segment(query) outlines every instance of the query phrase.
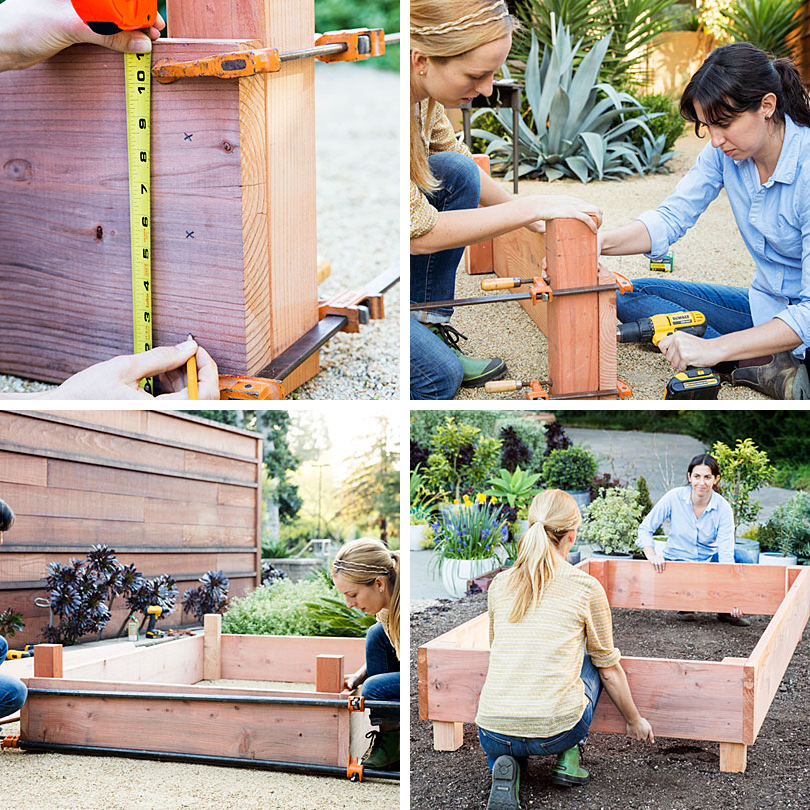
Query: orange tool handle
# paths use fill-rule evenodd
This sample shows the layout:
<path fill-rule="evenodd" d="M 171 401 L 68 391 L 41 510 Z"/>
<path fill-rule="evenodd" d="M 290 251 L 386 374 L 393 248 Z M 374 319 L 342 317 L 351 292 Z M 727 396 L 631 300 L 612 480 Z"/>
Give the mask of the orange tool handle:
<path fill-rule="evenodd" d="M 166 58 L 155 61 L 152 70 L 152 76 L 160 83 L 170 83 L 182 78 L 211 77 L 226 79 L 246 77 L 258 74 L 278 72 L 282 66 L 278 49 L 269 48 L 218 55 L 185 62 L 177 62 L 170 58 Z"/>
<path fill-rule="evenodd" d="M 250 377 L 242 377 L 221 375 L 219 379 L 220 391 L 220 400 L 284 400 L 283 384 L 278 380 Z"/>
<path fill-rule="evenodd" d="M 360 61 L 385 54 L 385 37 L 383 29 L 358 28 L 349 30 L 326 32 L 315 41 L 315 47 L 332 44 L 347 44 L 347 49 L 341 53 L 320 55 L 316 57 L 324 62 L 347 61 Z"/>
<path fill-rule="evenodd" d="M 120 30 L 134 30 L 148 28 L 154 24 L 157 18 L 157 0 L 72 0 L 73 7 L 81 19 L 97 33 L 106 34 L 116 33 L 111 26 Z"/>
<path fill-rule="evenodd" d="M 523 387 L 523 383 L 518 380 L 499 380 L 485 383 L 484 387 L 486 393 L 495 393 L 510 392 L 519 390 Z"/>
<path fill-rule="evenodd" d="M 187 362 L 187 370 L 188 396 L 189 400 L 199 400 L 198 389 L 198 381 L 196 355 L 192 355 Z"/>
<path fill-rule="evenodd" d="M 514 278 L 502 278 L 491 280 L 482 280 L 481 285 L 481 289 L 487 291 L 502 289 L 508 289 L 521 286 L 522 279 L 516 277 Z"/>

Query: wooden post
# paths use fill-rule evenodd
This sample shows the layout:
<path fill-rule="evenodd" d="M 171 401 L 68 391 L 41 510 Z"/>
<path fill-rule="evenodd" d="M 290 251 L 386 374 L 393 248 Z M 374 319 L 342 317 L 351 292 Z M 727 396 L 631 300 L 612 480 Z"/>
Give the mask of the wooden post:
<path fill-rule="evenodd" d="M 454 751 L 461 747 L 463 743 L 463 723 L 455 722 L 433 721 L 434 743 L 434 750 L 445 751 Z"/>
<path fill-rule="evenodd" d="M 720 742 L 720 772 L 741 773 L 746 770 L 747 762 L 747 746 L 743 744 Z"/>
<path fill-rule="evenodd" d="M 318 322 L 318 309 L 315 198 L 315 135 L 314 58 L 284 63 L 282 71 L 264 77 L 265 97 L 267 197 L 266 202 L 270 304 L 272 346 L 275 357 Z M 312 47 L 314 43 L 314 0 L 167 0 L 167 24 L 172 37 L 192 38 L 251 37 L 282 52 Z M 290 391 L 317 373 L 319 353 L 315 353 L 285 381 L 285 390 Z"/>
<path fill-rule="evenodd" d="M 316 692 L 322 692 L 339 693 L 343 689 L 344 679 L 344 655 L 327 655 L 319 654 L 316 658 Z"/>
<path fill-rule="evenodd" d="M 40 644 L 34 646 L 34 677 L 63 678 L 63 648 L 61 644 Z"/>
<path fill-rule="evenodd" d="M 222 616 L 218 614 L 205 614 L 204 619 L 204 641 L 203 680 L 221 680 L 222 663 L 221 656 L 221 626 Z"/>
<path fill-rule="evenodd" d="M 481 274 L 494 272 L 493 249 L 493 240 L 489 239 L 469 246 L 465 253 L 465 269 L 468 274 Z M 473 159 L 482 171 L 490 175 L 490 159 L 488 155 L 474 155 Z"/>

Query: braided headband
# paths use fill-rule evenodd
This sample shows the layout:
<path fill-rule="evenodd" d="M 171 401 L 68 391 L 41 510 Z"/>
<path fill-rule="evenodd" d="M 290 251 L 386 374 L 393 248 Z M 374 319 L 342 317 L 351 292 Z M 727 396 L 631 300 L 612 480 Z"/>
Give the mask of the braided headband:
<path fill-rule="evenodd" d="M 333 561 L 333 570 L 338 571 L 343 570 L 363 574 L 367 574 L 375 576 L 386 576 L 390 573 L 391 569 L 376 565 L 370 565 L 357 562 L 348 561 L 342 559 Z"/>
<path fill-rule="evenodd" d="M 498 2 L 467 15 L 463 16 L 457 20 L 441 24 L 437 26 L 411 27 L 409 32 L 413 35 L 437 35 L 466 29 L 496 21 L 509 15 L 508 9 L 502 0 L 498 0 Z M 490 12 L 497 12 L 490 16 L 480 20 L 473 19 Z"/>

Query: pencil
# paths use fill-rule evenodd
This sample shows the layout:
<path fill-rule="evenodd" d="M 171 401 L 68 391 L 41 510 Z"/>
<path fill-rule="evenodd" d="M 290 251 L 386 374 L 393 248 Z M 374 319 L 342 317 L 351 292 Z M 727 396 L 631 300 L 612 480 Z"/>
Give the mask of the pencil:
<path fill-rule="evenodd" d="M 189 400 L 198 400 L 198 384 L 197 369 L 196 354 L 190 357 L 187 362 L 188 396 Z M 189 336 L 190 340 L 192 337 L 190 334 Z"/>

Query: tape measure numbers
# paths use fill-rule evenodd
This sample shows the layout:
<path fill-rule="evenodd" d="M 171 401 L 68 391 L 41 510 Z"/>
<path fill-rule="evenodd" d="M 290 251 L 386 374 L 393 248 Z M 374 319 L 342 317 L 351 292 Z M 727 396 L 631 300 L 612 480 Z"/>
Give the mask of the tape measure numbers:
<path fill-rule="evenodd" d="M 150 134 L 151 130 L 150 101 L 151 69 L 151 54 L 128 54 L 124 55 L 127 122 L 132 280 L 134 353 L 151 350 L 152 345 L 151 236 L 151 210 L 150 199 L 151 173 Z M 149 393 L 154 394 L 154 381 L 150 378 L 141 381 L 142 388 Z"/>

